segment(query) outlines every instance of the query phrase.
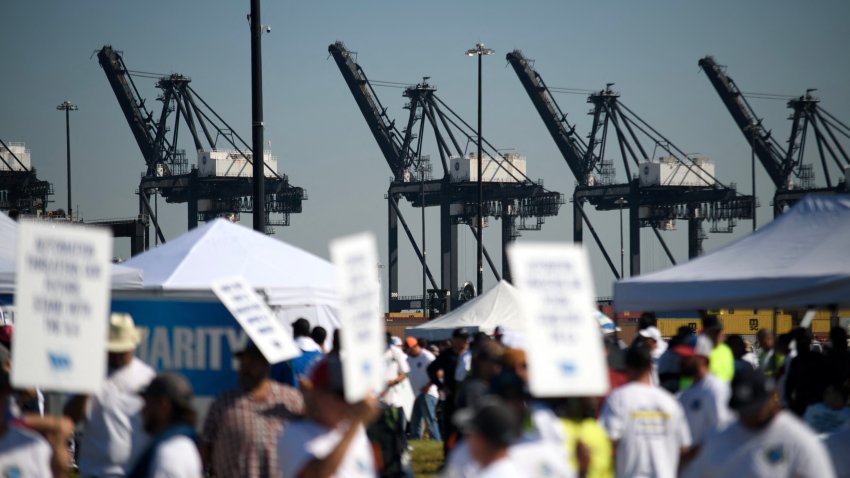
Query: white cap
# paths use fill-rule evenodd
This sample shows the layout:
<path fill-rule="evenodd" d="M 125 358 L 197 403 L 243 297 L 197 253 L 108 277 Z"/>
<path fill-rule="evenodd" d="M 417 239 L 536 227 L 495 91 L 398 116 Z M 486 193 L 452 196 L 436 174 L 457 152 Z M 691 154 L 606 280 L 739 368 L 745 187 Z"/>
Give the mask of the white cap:
<path fill-rule="evenodd" d="M 657 344 L 663 341 L 660 330 L 656 326 L 651 326 L 646 328 L 639 331 L 640 336 L 654 340 Z"/>

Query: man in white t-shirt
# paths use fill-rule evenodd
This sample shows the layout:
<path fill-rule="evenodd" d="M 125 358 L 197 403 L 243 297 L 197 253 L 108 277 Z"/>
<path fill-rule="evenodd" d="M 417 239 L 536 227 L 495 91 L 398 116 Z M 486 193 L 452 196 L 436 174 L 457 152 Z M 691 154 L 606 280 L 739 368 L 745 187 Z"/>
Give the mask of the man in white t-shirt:
<path fill-rule="evenodd" d="M 85 420 L 85 427 L 79 446 L 79 469 L 81 477 L 123 477 L 147 445 L 148 438 L 143 430 L 141 416 L 143 401 L 139 392 L 147 386 L 156 374 L 152 368 L 134 356 L 134 352 L 141 339 L 130 314 L 113 313 L 110 318 L 108 342 L 108 377 L 95 397 L 75 396 L 66 404 L 64 414 L 76 423 Z"/>
<path fill-rule="evenodd" d="M 192 405 L 193 394 L 191 386 L 183 376 L 175 373 L 163 373 L 154 378 L 143 394 L 145 403 L 142 412 L 145 431 L 151 435 L 152 439 L 151 443 L 136 463 L 132 471 L 128 476 L 132 478 L 201 478 L 203 474 L 202 462 L 196 443 L 195 425 L 196 413 Z"/>
<path fill-rule="evenodd" d="M 775 387 L 773 378 L 766 378 L 763 372 L 744 367 L 737 370 L 731 384 L 732 392 L 730 407 L 738 413 L 738 420 L 722 431 L 708 438 L 695 460 L 687 466 L 683 476 L 687 478 L 706 478 L 736 476 L 759 478 L 833 478 L 835 474 L 830 458 L 823 444 L 811 430 L 791 413 L 780 409 L 774 397 Z"/>
<path fill-rule="evenodd" d="M 650 384 L 652 357 L 648 348 L 638 343 L 628 349 L 626 356 L 626 365 L 631 382 L 616 389 L 609 395 L 601 412 L 600 421 L 611 439 L 615 450 L 615 469 L 617 477 L 641 477 L 672 478 L 676 476 L 680 458 L 691 446 L 691 438 L 682 407 L 672 394 L 661 388 Z"/>
<path fill-rule="evenodd" d="M 682 376 L 692 379 L 692 384 L 679 396 L 679 400 L 684 410 L 693 442 L 694 452 L 704 443 L 707 437 L 721 430 L 734 418 L 728 406 L 731 391 L 728 384 L 720 380 L 709 372 L 709 356 L 713 348 L 713 344 L 708 337 L 692 335 L 686 339 L 684 343 L 676 346 L 672 349 L 680 358 L 680 371 Z"/>
<path fill-rule="evenodd" d="M 403 407 L 403 399 L 399 385 L 407 378 L 407 374 L 410 370 L 406 356 L 401 348 L 392 344 L 393 337 L 388 331 L 386 334 L 386 348 L 384 353 L 385 371 L 385 379 L 386 383 L 384 391 L 380 397 L 381 402 L 389 406 L 396 407 L 400 409 Z"/>
<path fill-rule="evenodd" d="M 282 478 L 336 477 L 341 478 L 375 478 L 377 474 L 372 450 L 363 426 L 376 418 L 379 412 L 377 401 L 371 397 L 354 404 L 347 403 L 344 398 L 342 368 L 338 356 L 331 355 L 324 358 L 313 367 L 310 377 L 302 382 L 307 416 L 304 420 L 291 422 L 280 435 L 277 446 L 279 463 Z"/>
<path fill-rule="evenodd" d="M 643 329 L 639 330 L 638 334 L 646 343 L 650 350 L 652 358 L 652 368 L 650 378 L 652 385 L 659 386 L 661 385 L 658 370 L 658 361 L 667 349 L 667 345 L 663 338 L 659 329 L 654 326 L 650 326 Z"/>
<path fill-rule="evenodd" d="M 412 388 L 416 396 L 413 407 L 411 422 L 411 439 L 418 439 L 422 438 L 422 422 L 424 418 L 430 440 L 440 441 L 441 437 L 437 420 L 436 409 L 439 398 L 437 387 L 431 381 L 427 372 L 428 365 L 435 360 L 435 356 L 429 351 L 422 348 L 415 337 L 407 337 L 406 341 L 409 371 L 408 376 Z"/>
<path fill-rule="evenodd" d="M 35 432 L 10 424 L 5 408 L 0 411 L 0 476 L 7 477 L 52 477 L 51 464 L 52 451 L 47 441 Z M 0 403 L 6 404 L 12 391 L 7 370 L 0 370 Z"/>

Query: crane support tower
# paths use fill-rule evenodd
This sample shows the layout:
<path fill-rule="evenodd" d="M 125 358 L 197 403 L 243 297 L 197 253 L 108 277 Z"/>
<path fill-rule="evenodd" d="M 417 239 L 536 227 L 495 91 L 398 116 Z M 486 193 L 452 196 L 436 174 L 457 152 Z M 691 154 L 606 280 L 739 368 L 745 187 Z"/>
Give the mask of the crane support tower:
<path fill-rule="evenodd" d="M 811 193 L 834 193 L 847 191 L 847 178 L 850 174 L 850 161 L 844 145 L 850 137 L 850 127 L 821 107 L 819 98 L 812 96 L 813 89 L 798 97 L 788 99 L 787 105 L 792 111 L 789 119 L 792 123 L 787 147 L 783 147 L 762 124 L 762 120 L 757 116 L 745 95 L 725 72 L 726 68 L 716 62 L 712 56 L 706 56 L 698 62 L 752 149 L 752 153 L 757 157 L 776 188 L 773 200 L 774 215 L 780 214 L 805 195 Z M 807 141 L 807 137 L 814 135 L 818 161 L 826 186 L 815 186 L 813 165 L 804 163 Z"/>
<path fill-rule="evenodd" d="M 588 96 L 587 102 L 591 104 L 592 126 L 586 142 L 576 131 L 576 126 L 570 123 L 541 76 L 518 49 L 506 55 L 514 70 L 577 182 L 572 199 L 574 212 L 573 225 L 573 241 L 582 243 L 584 224 L 588 228 L 617 280 L 621 275 L 582 208 L 585 202 L 602 211 L 629 210 L 629 269 L 632 276 L 640 274 L 640 227 L 651 227 L 671 262 L 675 264 L 676 260 L 658 230 L 674 229 L 676 219 L 688 221 L 688 258 L 702 254 L 702 243 L 706 236 L 702 226 L 705 221 L 711 222 L 711 232 L 732 232 L 737 220 L 752 217 L 752 196 L 738 195 L 733 184 L 727 187 L 715 179 L 713 163 L 704 158 L 694 158 L 683 152 L 620 101 L 619 94 L 611 89 L 612 84 Z M 614 161 L 606 158 L 608 154 L 620 155 L 627 182 L 615 183 Z M 611 137 L 616 149 L 612 152 L 605 150 Z M 644 145 L 647 140 L 655 147 L 651 153 Z"/>
<path fill-rule="evenodd" d="M 7 143 L 0 139 L 0 210 L 9 212 L 14 211 L 19 214 L 30 216 L 38 216 L 47 214 L 47 206 L 53 193 L 53 187 L 50 182 L 38 179 L 35 168 L 32 167 L 30 152 L 23 143 L 11 142 Z"/>
<path fill-rule="evenodd" d="M 425 80 L 404 90 L 409 112 L 404 128 L 400 130 L 389 117 L 363 70 L 342 42 L 335 42 L 328 47 L 392 173 L 392 177 L 386 196 L 388 203 L 388 286 L 390 312 L 422 308 L 424 297 L 401 297 L 398 292 L 398 226 L 400 222 L 429 279 L 435 299 L 443 313 L 455 307 L 471 294 L 458 288 L 458 227 L 467 226 L 476 235 L 477 213 L 476 154 L 465 152 L 465 146 L 476 143 L 475 130 L 436 95 L 436 89 Z M 494 276 L 509 279 L 510 274 L 505 254 L 505 247 L 518 236 L 520 230 L 539 230 L 547 217 L 556 215 L 564 200 L 562 194 L 545 189 L 541 183 L 530 180 L 526 174 L 525 159 L 518 155 L 503 155 L 484 139 L 485 148 L 482 156 L 484 167 L 482 175 L 484 200 L 482 215 L 501 219 L 502 257 L 501 275 L 496 268 L 489 253 L 485 249 L 485 256 Z M 406 199 L 414 208 L 440 207 L 440 280 L 439 285 L 431 273 L 399 207 L 400 198 Z M 432 179 L 430 156 L 422 154 L 427 125 L 436 143 L 442 172 L 442 178 Z"/>
<path fill-rule="evenodd" d="M 142 174 L 138 192 L 140 213 L 149 217 L 161 242 L 165 241 L 150 199 L 157 192 L 169 203 L 188 203 L 188 229 L 196 227 L 199 221 L 205 221 L 224 216 L 238 219 L 239 213 L 253 213 L 252 188 L 252 166 L 254 158 L 249 146 L 191 86 L 191 79 L 178 73 L 165 76 L 136 72 L 136 76 L 159 77 L 156 85 L 162 94 L 156 99 L 162 103 L 162 109 L 156 117 L 147 107 L 121 54 L 110 46 L 104 46 L 97 54 L 99 62 L 106 75 L 147 166 Z M 265 168 L 266 232 L 270 234 L 274 232 L 273 226 L 289 226 L 290 214 L 302 212 L 302 201 L 306 199 L 305 190 L 290 184 L 287 176 L 278 172 L 277 159 L 267 151 L 263 155 Z M 178 147 L 181 120 L 189 131 L 194 148 L 198 155 L 197 164 L 190 168 L 185 150 Z M 149 235 L 145 234 L 145 248 L 149 247 Z"/>

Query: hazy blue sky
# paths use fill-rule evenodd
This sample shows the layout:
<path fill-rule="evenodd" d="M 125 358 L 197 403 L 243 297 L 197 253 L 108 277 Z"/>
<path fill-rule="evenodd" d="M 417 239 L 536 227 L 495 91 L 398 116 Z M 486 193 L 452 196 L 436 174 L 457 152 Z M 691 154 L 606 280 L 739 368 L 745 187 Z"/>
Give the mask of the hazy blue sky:
<path fill-rule="evenodd" d="M 850 29 L 850 1 L 746 1 L 436 1 L 320 0 L 303 2 L 264 1 L 262 21 L 273 29 L 263 40 L 266 138 L 292 182 L 307 189 L 309 201 L 276 236 L 327 258 L 330 238 L 367 229 L 377 233 L 385 261 L 386 204 L 383 198 L 390 173 L 326 46 L 343 39 L 371 79 L 414 83 L 427 74 L 446 102 L 471 122 L 475 120 L 475 62 L 462 53 L 480 40 L 497 52 L 484 60 L 485 136 L 500 148 L 513 148 L 527 155 L 530 178 L 543 178 L 548 188 L 570 194 L 575 183 L 504 55 L 517 47 L 524 51 L 550 86 L 596 89 L 614 81 L 623 102 L 684 149 L 713 158 L 721 181 L 738 183 L 742 192 L 750 192 L 749 148 L 696 62 L 705 54 L 714 54 L 744 91 L 797 95 L 815 86 L 826 109 L 846 121 L 850 120 Z M 64 117 L 54 107 L 67 98 L 81 108 L 72 114 L 73 199 L 85 219 L 128 217 L 137 214 L 135 191 L 144 162 L 93 51 L 108 43 L 122 52 L 129 69 L 189 75 L 195 90 L 246 138 L 250 138 L 249 0 L 47 1 L 6 0 L 3 5 L 0 35 L 0 135 L 7 141 L 26 141 L 40 177 L 55 183 L 55 208 L 66 207 Z M 558 217 L 548 219 L 543 231 L 524 234 L 521 240 L 569 240 L 573 213 L 567 204 Z M 764 121 L 784 142 L 789 128 L 784 101 L 753 101 Z M 590 214 L 613 255 L 618 253 L 618 214 Z M 589 128 L 585 97 L 561 94 L 558 101 L 585 134 Z M 185 231 L 185 206 L 159 204 L 167 238 Z M 416 293 L 420 278 L 409 246 L 402 244 L 402 293 Z M 644 271 L 668 265 L 660 247 L 644 230 Z M 474 278 L 474 240 L 462 232 L 461 281 Z M 599 295 L 608 294 L 612 277 L 594 246 L 590 247 Z M 382 88 L 378 92 L 393 118 L 406 118 L 400 89 Z M 772 189 L 764 171 L 758 166 L 761 223 L 768 218 Z M 678 258 L 686 256 L 686 225 L 680 222 L 678 232 L 666 233 Z M 429 211 L 428 244 L 438 245 L 437 210 Z M 150 106 L 157 93 L 151 80 L 138 83 Z M 730 235 L 711 235 L 705 246 L 709 251 L 729 241 Z M 485 231 L 492 252 L 498 248 L 499 227 Z M 418 211 L 402 206 L 418 236 Z M 116 241 L 116 254 L 127 256 L 130 241 Z M 752 224 L 741 222 L 735 236 L 748 232 Z"/>

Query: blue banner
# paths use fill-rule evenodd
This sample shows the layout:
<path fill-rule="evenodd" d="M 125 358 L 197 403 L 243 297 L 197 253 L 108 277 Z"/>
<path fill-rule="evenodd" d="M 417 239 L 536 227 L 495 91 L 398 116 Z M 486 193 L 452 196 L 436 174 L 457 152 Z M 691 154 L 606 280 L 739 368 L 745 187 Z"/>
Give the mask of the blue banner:
<path fill-rule="evenodd" d="M 239 363 L 232 357 L 233 351 L 241 350 L 249 339 L 227 309 L 217 300 L 208 301 L 157 297 L 153 298 L 112 299 L 112 311 L 130 313 L 141 333 L 141 343 L 137 351 L 137 356 L 158 371 L 172 371 L 181 373 L 190 381 L 196 396 L 214 396 L 236 386 L 238 382 L 236 371 Z"/>

